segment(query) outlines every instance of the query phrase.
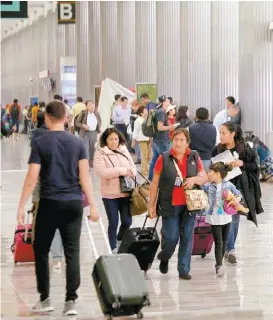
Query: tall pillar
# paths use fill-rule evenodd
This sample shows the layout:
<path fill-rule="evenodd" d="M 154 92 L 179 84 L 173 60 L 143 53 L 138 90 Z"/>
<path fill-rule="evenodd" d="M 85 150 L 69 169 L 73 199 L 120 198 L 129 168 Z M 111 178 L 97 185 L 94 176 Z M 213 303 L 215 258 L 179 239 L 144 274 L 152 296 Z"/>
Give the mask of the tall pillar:
<path fill-rule="evenodd" d="M 225 103 L 224 99 L 228 96 L 234 96 L 237 101 L 238 97 L 239 56 L 239 3 L 236 1 L 216 1 L 211 3 L 211 112 L 213 116 L 219 111 L 225 108 Z"/>
<path fill-rule="evenodd" d="M 181 40 L 180 31 L 180 1 L 158 1 L 156 4 L 157 34 L 157 42 L 156 46 L 157 50 L 157 77 L 158 91 L 159 95 L 164 94 L 171 96 L 177 101 L 180 101 L 180 94 L 181 90 L 180 85 L 180 79 L 181 75 L 180 68 L 180 38 Z"/>
<path fill-rule="evenodd" d="M 135 1 L 118 1 L 117 6 L 117 10 L 118 38 L 118 42 L 119 52 L 118 56 L 119 62 L 119 72 L 117 81 L 121 83 L 124 87 L 131 87 L 135 85 Z"/>
<path fill-rule="evenodd" d="M 269 29 L 269 24 L 272 20 L 273 14 L 273 2 L 268 2 L 264 1 L 258 2 L 239 2 L 240 25 L 239 23 L 240 56 L 239 59 L 240 63 L 239 76 L 239 98 L 242 109 L 242 125 L 244 130 L 252 130 L 261 140 L 265 140 L 266 135 L 269 131 L 273 131 L 273 48 L 272 34 Z"/>
<path fill-rule="evenodd" d="M 211 62 L 210 38 L 211 33 L 210 26 L 210 1 L 194 1 L 192 2 L 180 2 L 181 8 L 181 50 L 181 80 L 180 84 L 181 92 L 181 103 L 189 106 L 192 111 L 200 107 L 205 107 L 210 109 L 210 100 Z"/>
<path fill-rule="evenodd" d="M 102 51 L 102 78 L 108 77 L 117 82 L 119 73 L 118 70 L 119 69 L 118 62 L 119 61 L 118 56 L 119 50 L 117 20 L 117 1 L 100 1 L 101 9 L 101 29 Z"/>
<path fill-rule="evenodd" d="M 156 1 L 135 1 L 135 19 L 136 59 L 136 82 L 149 82 L 156 83 L 157 79 L 156 75 L 157 71 L 156 64 L 156 33 L 157 35 L 156 26 Z"/>

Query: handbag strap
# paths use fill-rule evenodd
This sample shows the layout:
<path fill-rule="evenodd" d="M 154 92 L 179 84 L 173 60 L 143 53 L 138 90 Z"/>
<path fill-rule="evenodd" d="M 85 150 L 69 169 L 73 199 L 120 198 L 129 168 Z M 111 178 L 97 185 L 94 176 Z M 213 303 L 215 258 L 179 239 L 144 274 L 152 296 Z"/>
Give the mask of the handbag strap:
<path fill-rule="evenodd" d="M 180 169 L 179 168 L 178 164 L 177 163 L 174 158 L 172 159 L 177 172 L 179 177 L 181 180 L 182 183 L 183 181 L 183 176 Z"/>
<path fill-rule="evenodd" d="M 108 155 L 107 156 L 113 167 L 115 167 L 112 161 Z"/>

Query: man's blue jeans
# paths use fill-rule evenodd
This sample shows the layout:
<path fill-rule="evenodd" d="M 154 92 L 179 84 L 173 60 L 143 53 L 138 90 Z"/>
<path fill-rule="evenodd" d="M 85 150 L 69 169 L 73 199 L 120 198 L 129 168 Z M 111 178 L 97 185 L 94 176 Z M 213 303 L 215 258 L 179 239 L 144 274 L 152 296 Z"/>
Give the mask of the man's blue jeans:
<path fill-rule="evenodd" d="M 175 251 L 176 246 L 180 238 L 180 241 L 178 255 L 178 271 L 180 275 L 188 274 L 190 271 L 191 257 L 193 241 L 193 235 L 196 217 L 195 215 L 189 215 L 186 205 L 182 206 L 173 206 L 173 212 L 172 216 L 162 218 L 162 228 L 161 232 L 162 236 L 161 250 L 158 256 L 159 260 L 168 261 L 172 256 Z"/>
<path fill-rule="evenodd" d="M 140 149 L 138 142 L 137 141 L 135 146 L 134 150 L 135 148 L 135 152 L 137 159 L 137 160 L 141 160 L 141 156 Z"/>
<path fill-rule="evenodd" d="M 163 142 L 160 144 L 153 141 L 152 144 L 152 150 L 153 154 L 149 169 L 149 175 L 148 180 L 151 181 L 152 181 L 153 177 L 153 173 L 155 165 L 160 155 L 164 152 L 170 150 L 170 146 L 169 141 Z"/>
<path fill-rule="evenodd" d="M 210 164 L 211 166 L 211 160 L 201 160 L 204 168 L 207 173 L 209 170 Z"/>
<path fill-rule="evenodd" d="M 226 248 L 228 252 L 235 249 L 235 244 L 238 233 L 240 218 L 240 214 L 235 214 L 237 215 L 232 216 L 232 221 L 231 223 L 229 232 L 227 242 L 227 248 Z"/>

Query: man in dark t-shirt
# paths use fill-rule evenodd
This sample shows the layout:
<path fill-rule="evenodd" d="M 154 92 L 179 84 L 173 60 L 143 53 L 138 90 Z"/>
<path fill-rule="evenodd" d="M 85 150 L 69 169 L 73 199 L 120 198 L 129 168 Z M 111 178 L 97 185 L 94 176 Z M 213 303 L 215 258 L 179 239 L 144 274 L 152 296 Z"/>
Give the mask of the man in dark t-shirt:
<path fill-rule="evenodd" d="M 166 110 L 170 104 L 168 99 L 165 95 L 158 97 L 159 104 L 156 109 L 155 117 L 154 119 L 155 125 L 156 131 L 155 129 L 155 134 L 153 138 L 152 146 L 153 156 L 150 165 L 149 172 L 149 176 L 148 178 L 151 182 L 153 178 L 153 172 L 155 164 L 159 156 L 164 152 L 170 150 L 170 138 L 169 131 L 174 130 L 176 125 L 168 125 L 168 120 Z"/>
<path fill-rule="evenodd" d="M 41 313 L 53 311 L 49 295 L 49 277 L 48 254 L 56 229 L 59 229 L 63 243 L 66 260 L 66 295 L 64 311 L 64 315 L 76 315 L 75 304 L 77 297 L 77 290 L 80 284 L 80 260 L 79 262 L 81 228 L 83 211 L 81 189 L 83 189 L 90 205 L 90 220 L 98 221 L 98 216 L 92 192 L 92 186 L 89 174 L 89 167 L 84 145 L 82 140 L 64 131 L 64 124 L 66 120 L 66 108 L 62 101 L 53 101 L 46 106 L 45 121 L 48 132 L 31 141 L 31 152 L 29 160 L 29 169 L 25 181 L 19 205 L 17 219 L 19 224 L 24 225 L 24 208 L 39 178 L 41 183 L 40 200 L 35 225 L 33 246 L 35 255 L 35 266 L 38 292 L 40 293 L 40 301 L 32 308 L 33 312 Z"/>

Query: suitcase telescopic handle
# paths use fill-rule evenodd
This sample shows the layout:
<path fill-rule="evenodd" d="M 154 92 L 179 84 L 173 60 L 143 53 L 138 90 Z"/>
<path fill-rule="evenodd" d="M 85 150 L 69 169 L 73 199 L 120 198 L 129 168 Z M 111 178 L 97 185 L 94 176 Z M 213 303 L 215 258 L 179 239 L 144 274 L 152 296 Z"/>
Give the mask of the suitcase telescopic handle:
<path fill-rule="evenodd" d="M 28 226 L 30 218 L 30 214 L 34 212 L 32 210 L 28 210 L 27 213 L 27 218 L 25 231 L 24 236 L 24 242 L 27 242 L 28 230 Z"/>
<path fill-rule="evenodd" d="M 159 215 L 156 220 L 155 226 L 154 227 L 152 231 L 152 234 L 153 236 L 156 230 L 157 225 L 159 220 Z M 146 216 L 142 229 L 143 231 L 145 228 L 146 223 L 149 216 L 150 215 L 146 215 Z"/>
<path fill-rule="evenodd" d="M 85 216 L 85 221 L 87 229 L 87 230 L 91 244 L 92 249 L 94 253 L 95 258 L 96 260 L 99 258 L 98 251 L 97 251 L 93 235 L 92 234 L 91 228 L 90 226 L 90 222 L 87 216 Z M 107 246 L 107 251 L 108 249 L 109 254 L 112 254 L 112 252 L 107 235 L 105 231 L 105 229 L 103 225 L 102 218 L 99 218 L 99 222 L 103 235 L 105 241 Z"/>

